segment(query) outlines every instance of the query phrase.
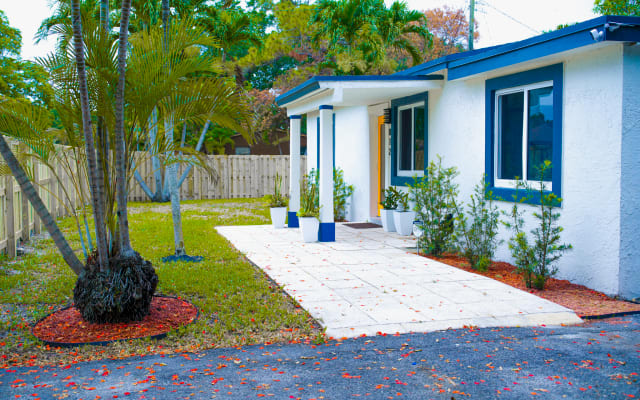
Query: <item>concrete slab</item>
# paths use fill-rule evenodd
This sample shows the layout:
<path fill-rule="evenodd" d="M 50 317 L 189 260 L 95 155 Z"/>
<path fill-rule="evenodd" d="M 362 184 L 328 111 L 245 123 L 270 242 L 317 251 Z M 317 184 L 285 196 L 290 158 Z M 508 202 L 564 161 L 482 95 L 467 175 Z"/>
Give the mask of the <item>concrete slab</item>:
<path fill-rule="evenodd" d="M 488 278 L 461 270 L 411 253 L 408 249 L 415 247 L 415 239 L 373 228 L 358 230 L 336 223 L 336 242 L 322 243 L 303 243 L 299 229 L 274 229 L 271 225 L 215 227 L 224 236 L 252 262 L 280 285 L 326 328 L 327 335 L 339 338 L 367 335 L 433 331 L 468 326 L 492 327 L 574 324 L 583 322 L 572 310 Z"/>

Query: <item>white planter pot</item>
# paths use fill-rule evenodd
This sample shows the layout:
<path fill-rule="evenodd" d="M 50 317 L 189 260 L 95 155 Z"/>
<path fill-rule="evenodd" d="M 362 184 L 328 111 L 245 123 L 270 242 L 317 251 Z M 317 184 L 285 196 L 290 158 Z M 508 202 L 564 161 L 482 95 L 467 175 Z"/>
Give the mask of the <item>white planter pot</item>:
<path fill-rule="evenodd" d="M 386 232 L 394 232 L 396 231 L 395 226 L 394 219 L 393 215 L 395 210 L 380 209 L 380 213 L 383 230 Z"/>
<path fill-rule="evenodd" d="M 394 211 L 393 216 L 395 228 L 400 235 L 407 236 L 412 233 L 413 223 L 416 213 L 413 211 Z"/>
<path fill-rule="evenodd" d="M 287 212 L 287 207 L 270 207 L 270 213 L 272 224 L 274 228 L 279 229 L 284 228 Z"/>
<path fill-rule="evenodd" d="M 302 232 L 304 242 L 314 242 L 318 241 L 319 221 L 316 217 L 299 217 L 299 222 L 300 228 Z"/>

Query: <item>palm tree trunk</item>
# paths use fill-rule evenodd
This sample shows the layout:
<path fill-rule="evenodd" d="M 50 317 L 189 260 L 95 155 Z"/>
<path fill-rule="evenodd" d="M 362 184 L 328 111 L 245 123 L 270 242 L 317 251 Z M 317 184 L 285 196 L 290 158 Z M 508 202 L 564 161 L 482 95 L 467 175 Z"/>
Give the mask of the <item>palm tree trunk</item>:
<path fill-rule="evenodd" d="M 101 25 L 106 34 L 107 33 L 108 33 L 110 29 L 109 12 L 109 0 L 101 0 L 100 9 L 100 19 Z"/>
<path fill-rule="evenodd" d="M 116 172 L 116 192 L 117 198 L 119 234 L 119 242 L 120 254 L 124 256 L 132 256 L 134 252 L 131 246 L 129 234 L 127 207 L 126 150 L 124 136 L 124 106 L 126 61 L 129 19 L 131 7 L 131 0 L 123 0 L 122 4 L 118 56 L 118 67 L 119 77 L 116 95 L 116 104 L 115 117 L 116 121 L 115 132 Z"/>
<path fill-rule="evenodd" d="M 86 155 L 89 169 L 89 176 L 92 198 L 94 219 L 96 231 L 96 237 L 98 252 L 99 268 L 102 270 L 108 268 L 108 251 L 105 226 L 105 205 L 99 201 L 102 197 L 103 183 L 98 179 L 97 166 L 94 142 L 87 82 L 84 54 L 84 47 L 82 35 L 82 28 L 80 10 L 80 0 L 71 0 L 73 35 L 80 96 L 84 136 L 85 140 Z"/>
<path fill-rule="evenodd" d="M 175 255 L 180 256 L 186 254 L 184 244 L 181 221 L 180 202 L 179 186 L 177 185 L 178 163 L 172 162 L 166 167 L 166 175 L 168 178 L 168 187 L 170 195 L 174 233 Z M 171 116 L 165 120 L 165 130 L 167 134 L 167 140 L 173 141 L 173 117 Z"/>
<path fill-rule="evenodd" d="M 155 188 L 155 193 L 150 199 L 151 201 L 158 202 L 162 201 L 163 186 L 162 175 L 162 171 L 160 161 L 155 149 L 152 148 L 151 151 L 153 154 L 151 157 L 152 167 L 154 176 Z M 157 146 L 158 121 L 157 108 L 154 107 L 150 118 L 149 127 L 149 141 L 150 147 L 154 147 Z"/>
<path fill-rule="evenodd" d="M 29 180 L 25 172 L 12 152 L 9 146 L 2 135 L 0 135 L 0 153 L 4 159 L 18 183 L 22 192 L 31 203 L 36 213 L 41 220 L 50 235 L 65 261 L 78 276 L 83 269 L 83 265 L 76 255 L 73 251 L 35 189 L 33 185 Z"/>

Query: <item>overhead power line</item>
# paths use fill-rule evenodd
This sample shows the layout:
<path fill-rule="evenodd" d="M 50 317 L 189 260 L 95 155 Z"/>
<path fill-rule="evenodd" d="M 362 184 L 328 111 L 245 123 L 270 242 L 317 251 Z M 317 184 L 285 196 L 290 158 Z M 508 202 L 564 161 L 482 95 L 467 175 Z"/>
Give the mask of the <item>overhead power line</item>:
<path fill-rule="evenodd" d="M 522 22 L 503 11 L 501 10 L 489 3 L 485 0 L 478 0 L 478 4 L 481 4 L 487 6 L 491 8 L 497 12 L 510 19 L 520 25 L 530 30 L 536 34 L 542 33 L 538 30 Z"/>

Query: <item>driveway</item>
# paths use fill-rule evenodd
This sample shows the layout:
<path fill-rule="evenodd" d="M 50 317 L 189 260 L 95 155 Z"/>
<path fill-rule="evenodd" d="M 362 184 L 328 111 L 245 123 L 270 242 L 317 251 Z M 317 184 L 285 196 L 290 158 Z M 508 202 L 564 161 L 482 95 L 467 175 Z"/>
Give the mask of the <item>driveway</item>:
<path fill-rule="evenodd" d="M 256 345 L 238 349 L 214 349 L 194 354 L 186 353 L 168 356 L 155 355 L 42 368 L 31 367 L 0 370 L 0 399 L 167 399 L 342 399 L 355 398 L 384 399 L 559 399 L 627 399 L 640 397 L 640 316 L 630 316 L 570 327 L 503 328 L 461 329 L 422 334 L 386 335 L 334 341 L 324 344 Z"/>
<path fill-rule="evenodd" d="M 253 263 L 268 275 L 326 328 L 327 335 L 335 338 L 352 337 L 367 335 L 433 331 L 471 326 L 480 327 L 553 325 L 581 323 L 580 319 L 572 310 L 486 277 L 467 272 L 409 252 L 415 245 L 415 238 L 384 232 L 381 228 L 355 229 L 343 224 L 336 224 L 336 241 L 327 243 L 303 243 L 298 229 L 275 229 L 269 225 L 251 226 L 224 226 L 215 228 Z"/>

